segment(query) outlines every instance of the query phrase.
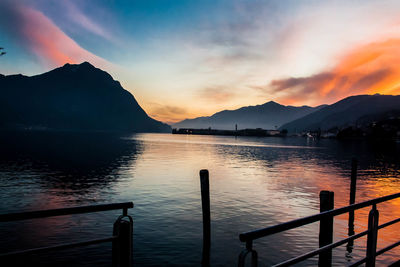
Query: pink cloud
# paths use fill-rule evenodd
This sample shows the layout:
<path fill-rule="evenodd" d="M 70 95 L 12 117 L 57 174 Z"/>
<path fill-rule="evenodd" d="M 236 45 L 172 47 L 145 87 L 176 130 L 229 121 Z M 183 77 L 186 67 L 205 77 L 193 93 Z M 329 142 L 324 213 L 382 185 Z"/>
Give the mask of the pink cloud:
<path fill-rule="evenodd" d="M 89 61 L 97 66 L 104 66 L 109 63 L 105 60 L 84 49 L 66 34 L 41 12 L 27 6 L 21 5 L 14 5 L 13 7 L 9 6 L 7 11 L 13 13 L 8 15 L 13 17 L 13 20 L 17 22 L 13 27 L 13 35 L 17 37 L 18 41 L 25 47 L 36 55 L 42 63 L 49 67 L 54 67 L 68 63 L 79 63 L 83 61 Z"/>

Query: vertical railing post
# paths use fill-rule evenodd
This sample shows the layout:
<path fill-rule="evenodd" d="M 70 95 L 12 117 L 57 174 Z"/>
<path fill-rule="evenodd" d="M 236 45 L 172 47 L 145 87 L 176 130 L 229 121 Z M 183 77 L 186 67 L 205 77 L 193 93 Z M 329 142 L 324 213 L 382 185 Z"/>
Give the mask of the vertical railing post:
<path fill-rule="evenodd" d="M 202 204 L 203 226 L 203 245 L 202 262 L 202 266 L 210 266 L 210 254 L 211 238 L 210 206 L 210 202 L 209 179 L 209 174 L 208 170 L 200 170 L 201 197 Z"/>
<path fill-rule="evenodd" d="M 369 214 L 368 223 L 368 233 L 367 240 L 366 261 L 366 267 L 375 267 L 376 251 L 378 233 L 379 213 L 379 212 L 376 208 L 376 204 L 374 204 Z"/>
<path fill-rule="evenodd" d="M 350 194 L 349 204 L 351 205 L 355 203 L 356 191 L 357 170 L 357 159 L 354 158 L 352 159 L 351 172 Z M 350 236 L 354 235 L 354 210 L 353 210 L 349 212 L 348 225 L 348 236 Z M 352 240 L 348 242 L 347 246 L 347 250 L 350 254 L 351 253 L 353 248 L 354 240 Z"/>
<path fill-rule="evenodd" d="M 239 256 L 238 263 L 238 267 L 244 267 L 245 265 L 246 258 L 249 253 L 251 253 L 251 266 L 253 267 L 257 267 L 258 265 L 258 256 L 257 252 L 253 249 L 253 242 L 252 240 L 248 240 L 247 242 L 246 240 L 246 249 L 241 252 Z"/>
<path fill-rule="evenodd" d="M 252 243 L 254 242 L 250 241 L 249 243 L 249 240 L 246 244 L 246 248 L 251 252 L 251 266 L 253 267 L 257 267 L 258 265 L 258 256 L 257 252 L 253 249 L 253 245 Z"/>
<path fill-rule="evenodd" d="M 319 248 L 329 244 L 333 243 L 333 216 L 329 216 L 321 219 L 320 221 L 319 244 Z M 334 209 L 334 192 L 328 191 L 320 191 L 320 212 L 322 212 Z M 329 267 L 332 263 L 332 251 L 328 250 L 320 253 L 319 256 L 318 266 L 325 266 Z"/>
<path fill-rule="evenodd" d="M 132 267 L 132 248 L 133 240 L 132 242 L 133 234 L 133 222 L 131 217 L 127 215 L 123 215 L 118 218 L 114 224 L 113 231 L 113 235 L 118 237 L 113 241 L 112 246 L 112 267 Z"/>

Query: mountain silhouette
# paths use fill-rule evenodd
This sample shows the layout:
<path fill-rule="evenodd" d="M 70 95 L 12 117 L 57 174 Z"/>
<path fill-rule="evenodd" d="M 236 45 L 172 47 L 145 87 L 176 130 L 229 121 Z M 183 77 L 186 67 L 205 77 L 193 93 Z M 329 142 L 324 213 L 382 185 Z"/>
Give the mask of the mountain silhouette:
<path fill-rule="evenodd" d="M 303 117 L 283 125 L 279 128 L 286 129 L 290 132 L 297 132 L 321 130 L 328 130 L 336 127 L 341 128 L 351 126 L 355 126 L 363 121 L 365 117 L 381 114 L 391 111 L 400 110 L 400 96 L 384 95 L 375 94 L 377 95 L 361 95 L 348 97 Z"/>
<path fill-rule="evenodd" d="M 170 126 L 150 118 L 139 105 L 132 94 L 127 91 L 106 72 L 94 67 L 88 61 L 80 64 L 67 64 L 46 73 L 30 77 L 19 74 L 6 76 L 0 74 L 0 129 L 11 129 L 15 130 L 30 129 L 67 130 L 88 131 L 127 132 L 170 132 Z"/>
<path fill-rule="evenodd" d="M 173 125 L 174 128 L 211 128 L 224 130 L 235 129 L 235 124 L 239 125 L 237 129 L 254 128 L 273 129 L 293 120 L 294 120 L 309 114 L 323 107 L 324 106 L 315 107 L 315 108 L 307 106 L 296 107 L 292 106 L 285 106 L 272 101 L 260 105 L 244 107 L 234 110 L 226 110 L 216 113 L 209 117 L 201 117 L 193 119 L 187 119 Z"/>

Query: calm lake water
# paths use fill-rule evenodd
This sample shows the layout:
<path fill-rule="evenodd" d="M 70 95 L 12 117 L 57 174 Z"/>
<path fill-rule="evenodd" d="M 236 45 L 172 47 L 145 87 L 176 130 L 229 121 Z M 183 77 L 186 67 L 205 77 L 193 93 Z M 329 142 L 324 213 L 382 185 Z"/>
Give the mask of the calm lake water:
<path fill-rule="evenodd" d="M 212 234 L 211 261 L 213 266 L 235 266 L 240 252 L 244 247 L 237 237 L 241 233 L 317 213 L 319 209 L 319 191 L 324 190 L 335 191 L 335 207 L 347 206 L 349 197 L 351 157 L 356 156 L 359 161 L 359 178 L 357 182 L 356 202 L 394 193 L 400 192 L 400 144 L 395 142 L 340 142 L 336 140 L 313 140 L 301 138 L 271 138 L 173 135 L 169 134 L 138 134 L 121 137 L 102 134 L 42 133 L 1 134 L 0 143 L 0 209 L 1 213 L 116 202 L 134 201 L 135 207 L 129 211 L 134 221 L 134 264 L 145 266 L 164 265 L 200 265 L 202 249 L 202 221 L 199 176 L 199 169 L 209 169 L 210 175 Z M 0 250 L 4 252 L 21 249 L 110 236 L 112 232 L 112 223 L 120 215 L 120 211 L 107 212 L 0 224 Z M 319 223 L 254 241 L 254 248 L 258 251 L 260 266 L 267 266 L 317 248 Z M 102 244 L 78 249 L 71 249 L 47 255 L 36 255 L 22 259 L 44 266 L 109 266 L 111 259 L 111 244 Z M 334 250 L 334 263 L 338 266 L 346 265 L 364 256 L 366 239 L 362 238 L 355 242 L 354 251 L 348 254 L 344 245 Z M 378 205 L 381 223 L 400 216 L 400 199 Z M 400 235 L 400 226 L 395 225 L 379 232 L 378 249 L 397 241 Z M 347 215 L 335 218 L 334 231 L 335 241 L 347 236 Z M 377 258 L 379 265 L 386 265 L 399 259 L 400 249 L 395 249 Z M 356 212 L 355 231 L 364 231 L 369 208 Z M 302 265 L 316 265 L 317 259 L 313 258 Z M 24 264 L 20 263 L 9 263 L 10 267 Z"/>

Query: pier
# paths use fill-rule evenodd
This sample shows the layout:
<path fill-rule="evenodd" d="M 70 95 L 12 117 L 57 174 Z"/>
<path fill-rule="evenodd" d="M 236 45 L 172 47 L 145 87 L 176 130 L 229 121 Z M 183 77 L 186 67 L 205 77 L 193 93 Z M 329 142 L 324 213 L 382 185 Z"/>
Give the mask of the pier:
<path fill-rule="evenodd" d="M 180 128 L 178 129 L 174 129 L 172 130 L 172 134 L 176 134 L 197 135 L 211 135 L 234 136 L 246 136 L 269 137 L 274 136 L 279 137 L 286 136 L 287 131 L 273 130 L 268 130 L 260 128 L 253 129 L 227 130 L 221 130 L 208 128 L 204 129 L 184 128 Z"/>
<path fill-rule="evenodd" d="M 378 231 L 379 230 L 400 222 L 400 217 L 384 223 L 379 224 L 379 212 L 376 205 L 395 199 L 400 198 L 400 192 L 390 195 L 384 196 L 358 203 L 355 203 L 357 172 L 357 160 L 353 157 L 351 165 L 350 205 L 336 209 L 334 209 L 334 191 L 320 191 L 320 213 L 264 228 L 239 234 L 239 240 L 245 244 L 245 248 L 241 252 L 238 257 L 238 267 L 244 267 L 248 256 L 252 267 L 258 266 L 258 253 L 255 249 L 253 244 L 255 240 L 317 222 L 319 222 L 319 248 L 298 256 L 273 265 L 274 266 L 290 266 L 301 262 L 313 257 L 318 256 L 318 267 L 327 267 L 332 266 L 332 249 L 346 244 L 347 251 L 351 254 L 355 240 L 367 235 L 365 257 L 349 265 L 351 267 L 363 264 L 367 267 L 375 267 L 376 257 L 400 245 L 400 240 L 377 251 Z M 200 170 L 200 178 L 202 195 L 203 213 L 203 233 L 204 237 L 203 244 L 203 266 L 208 266 L 209 262 L 209 247 L 211 243 L 209 239 L 210 231 L 210 215 L 209 190 L 209 175 L 208 170 Z M 348 224 L 348 237 L 333 243 L 334 217 L 349 213 Z M 365 230 L 356 234 L 354 230 L 354 211 L 367 207 L 371 207 L 368 217 L 368 228 Z M 399 260 L 391 265 L 392 266 L 399 264 Z"/>
<path fill-rule="evenodd" d="M 319 255 L 319 266 L 332 266 L 332 249 L 367 235 L 367 240 L 366 257 L 365 257 L 349 266 L 358 266 L 365 263 L 367 267 L 375 266 L 375 261 L 376 257 L 400 245 L 400 241 L 390 245 L 376 252 L 376 248 L 378 237 L 378 230 L 400 222 L 400 217 L 379 225 L 379 212 L 377 208 L 377 204 L 392 200 L 400 197 L 400 193 L 390 195 L 366 201 L 341 208 L 328 210 L 321 213 L 269 227 L 240 234 L 239 237 L 240 241 L 245 243 L 246 247 L 239 256 L 239 267 L 244 266 L 247 254 L 251 254 L 252 266 L 257 266 L 257 253 L 253 246 L 254 240 L 316 222 L 320 221 L 319 245 L 319 249 L 317 249 L 296 257 L 274 265 L 275 266 L 289 266 L 303 261 L 309 258 Z M 333 233 L 333 218 L 339 215 L 355 211 L 370 206 L 372 207 L 369 214 L 368 221 L 368 229 L 362 232 L 350 236 L 336 242 L 332 243 Z M 321 209 L 325 201 L 329 207 L 333 205 L 333 192 L 325 191 L 321 191 Z"/>

